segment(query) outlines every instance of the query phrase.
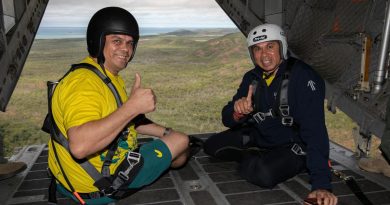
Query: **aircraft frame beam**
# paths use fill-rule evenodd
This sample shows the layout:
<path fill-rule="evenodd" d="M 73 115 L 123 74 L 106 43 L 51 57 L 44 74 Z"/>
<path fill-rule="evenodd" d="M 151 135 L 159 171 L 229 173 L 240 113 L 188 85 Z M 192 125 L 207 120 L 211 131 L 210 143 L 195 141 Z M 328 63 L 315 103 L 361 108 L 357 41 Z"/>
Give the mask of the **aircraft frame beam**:
<path fill-rule="evenodd" d="M 390 31 L 390 2 L 388 1 L 387 1 L 385 22 L 384 23 L 382 35 L 382 41 L 380 51 L 379 64 L 378 69 L 375 74 L 375 79 L 373 83 L 374 85 L 373 90 L 374 94 L 378 94 L 382 89 L 383 81 L 384 83 L 385 71 L 385 66 L 386 60 L 388 56 L 388 47 L 390 36 L 389 37 Z"/>

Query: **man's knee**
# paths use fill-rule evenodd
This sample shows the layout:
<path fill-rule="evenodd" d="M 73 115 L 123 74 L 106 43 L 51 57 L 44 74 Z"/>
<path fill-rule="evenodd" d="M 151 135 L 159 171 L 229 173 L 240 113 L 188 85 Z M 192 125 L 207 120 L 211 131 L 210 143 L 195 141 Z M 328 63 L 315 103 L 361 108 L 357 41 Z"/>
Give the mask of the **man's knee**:
<path fill-rule="evenodd" d="M 188 147 L 189 145 L 189 137 L 186 135 L 182 133 L 176 132 L 174 135 L 174 140 L 177 146 L 182 147 L 184 149 Z"/>
<path fill-rule="evenodd" d="M 203 151 L 207 154 L 211 156 L 214 156 L 215 154 L 214 146 L 213 145 L 212 140 L 208 139 L 204 142 L 203 149 Z"/>
<path fill-rule="evenodd" d="M 145 144 L 140 147 L 140 153 L 143 158 L 143 163 L 139 171 L 136 172 L 134 179 L 129 186 L 129 188 L 137 188 L 142 187 L 151 183 L 157 179 L 162 173 L 168 169 L 171 163 L 172 158 L 169 149 L 163 141 L 158 139 L 151 142 Z"/>
<path fill-rule="evenodd" d="M 207 154 L 211 156 L 216 157 L 216 154 L 217 150 L 230 145 L 226 145 L 226 141 L 228 140 L 228 137 L 225 137 L 225 133 L 228 131 L 224 131 L 224 132 L 219 133 L 211 136 L 205 141 L 203 147 L 203 151 Z"/>
<path fill-rule="evenodd" d="M 264 188 L 272 188 L 276 186 L 280 182 L 276 177 L 274 173 L 275 170 L 272 170 L 264 164 L 258 159 L 254 159 L 250 160 L 244 160 L 244 162 L 240 165 L 239 172 L 242 178 L 253 184 L 257 185 Z"/>
<path fill-rule="evenodd" d="M 186 135 L 182 133 L 178 132 L 174 131 L 176 132 L 173 132 L 169 135 L 159 138 L 166 144 L 170 151 L 173 159 L 175 158 L 185 151 L 189 146 L 189 137 Z"/>

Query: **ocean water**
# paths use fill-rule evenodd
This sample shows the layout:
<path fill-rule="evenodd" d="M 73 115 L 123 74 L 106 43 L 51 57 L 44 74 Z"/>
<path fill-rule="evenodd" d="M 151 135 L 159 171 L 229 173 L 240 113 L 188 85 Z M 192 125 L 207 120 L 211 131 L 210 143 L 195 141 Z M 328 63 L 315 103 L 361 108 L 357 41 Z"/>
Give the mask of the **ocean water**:
<path fill-rule="evenodd" d="M 54 39 L 73 38 L 85 38 L 86 34 L 86 28 L 84 27 L 40 27 L 37 32 L 36 39 Z M 171 32 L 182 29 L 186 29 L 184 28 L 162 28 L 146 27 L 144 28 L 140 28 L 140 34 L 141 36 L 152 35 L 156 35 Z"/>

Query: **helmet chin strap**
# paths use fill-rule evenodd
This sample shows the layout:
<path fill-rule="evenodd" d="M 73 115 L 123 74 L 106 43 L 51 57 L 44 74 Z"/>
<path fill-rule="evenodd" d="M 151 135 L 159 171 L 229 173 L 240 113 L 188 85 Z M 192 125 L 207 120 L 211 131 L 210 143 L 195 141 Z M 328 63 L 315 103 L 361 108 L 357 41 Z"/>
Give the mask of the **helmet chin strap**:
<path fill-rule="evenodd" d="M 104 57 L 102 60 L 101 57 L 97 56 L 99 57 L 94 57 L 90 56 L 95 59 L 96 59 L 97 64 L 100 65 L 101 69 L 102 68 L 104 74 L 107 76 L 106 70 L 104 64 L 104 60 L 105 62 Z"/>
<path fill-rule="evenodd" d="M 133 46 L 133 51 L 131 56 L 128 62 L 129 63 L 134 57 L 137 46 L 137 44 L 136 42 Z"/>
<path fill-rule="evenodd" d="M 104 67 L 104 62 L 98 62 L 98 63 L 102 69 L 104 74 L 107 76 L 108 76 L 106 72 L 105 65 Z"/>

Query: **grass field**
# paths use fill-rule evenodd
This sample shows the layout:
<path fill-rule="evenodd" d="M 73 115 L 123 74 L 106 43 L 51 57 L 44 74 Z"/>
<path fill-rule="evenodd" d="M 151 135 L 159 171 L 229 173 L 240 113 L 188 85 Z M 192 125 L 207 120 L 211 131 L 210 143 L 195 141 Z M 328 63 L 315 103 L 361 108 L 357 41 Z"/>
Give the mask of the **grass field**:
<path fill-rule="evenodd" d="M 234 95 L 244 73 L 252 67 L 247 51 L 244 36 L 240 33 L 233 33 L 225 35 L 211 35 L 205 31 L 191 35 L 176 36 L 168 35 L 142 37 L 139 43 L 134 60 L 122 74 L 130 91 L 135 72 L 139 72 L 142 77 L 142 86 L 152 88 L 158 98 L 157 110 L 147 116 L 160 124 L 175 128 L 186 133 L 218 132 L 225 129 L 221 122 L 220 111 L 227 101 Z M 47 142 L 48 136 L 39 130 L 47 110 L 46 87 L 46 81 L 59 79 L 72 63 L 77 63 L 87 55 L 84 39 L 58 39 L 56 40 L 36 40 L 33 45 L 21 76 L 5 113 L 0 113 L 0 135 L 4 137 L 6 155 L 11 155 L 14 148 L 32 144 L 41 144 Z M 326 112 L 327 125 L 329 134 L 332 140 L 353 149 L 352 128 L 356 125 L 347 116 L 340 112 L 333 114 Z"/>

